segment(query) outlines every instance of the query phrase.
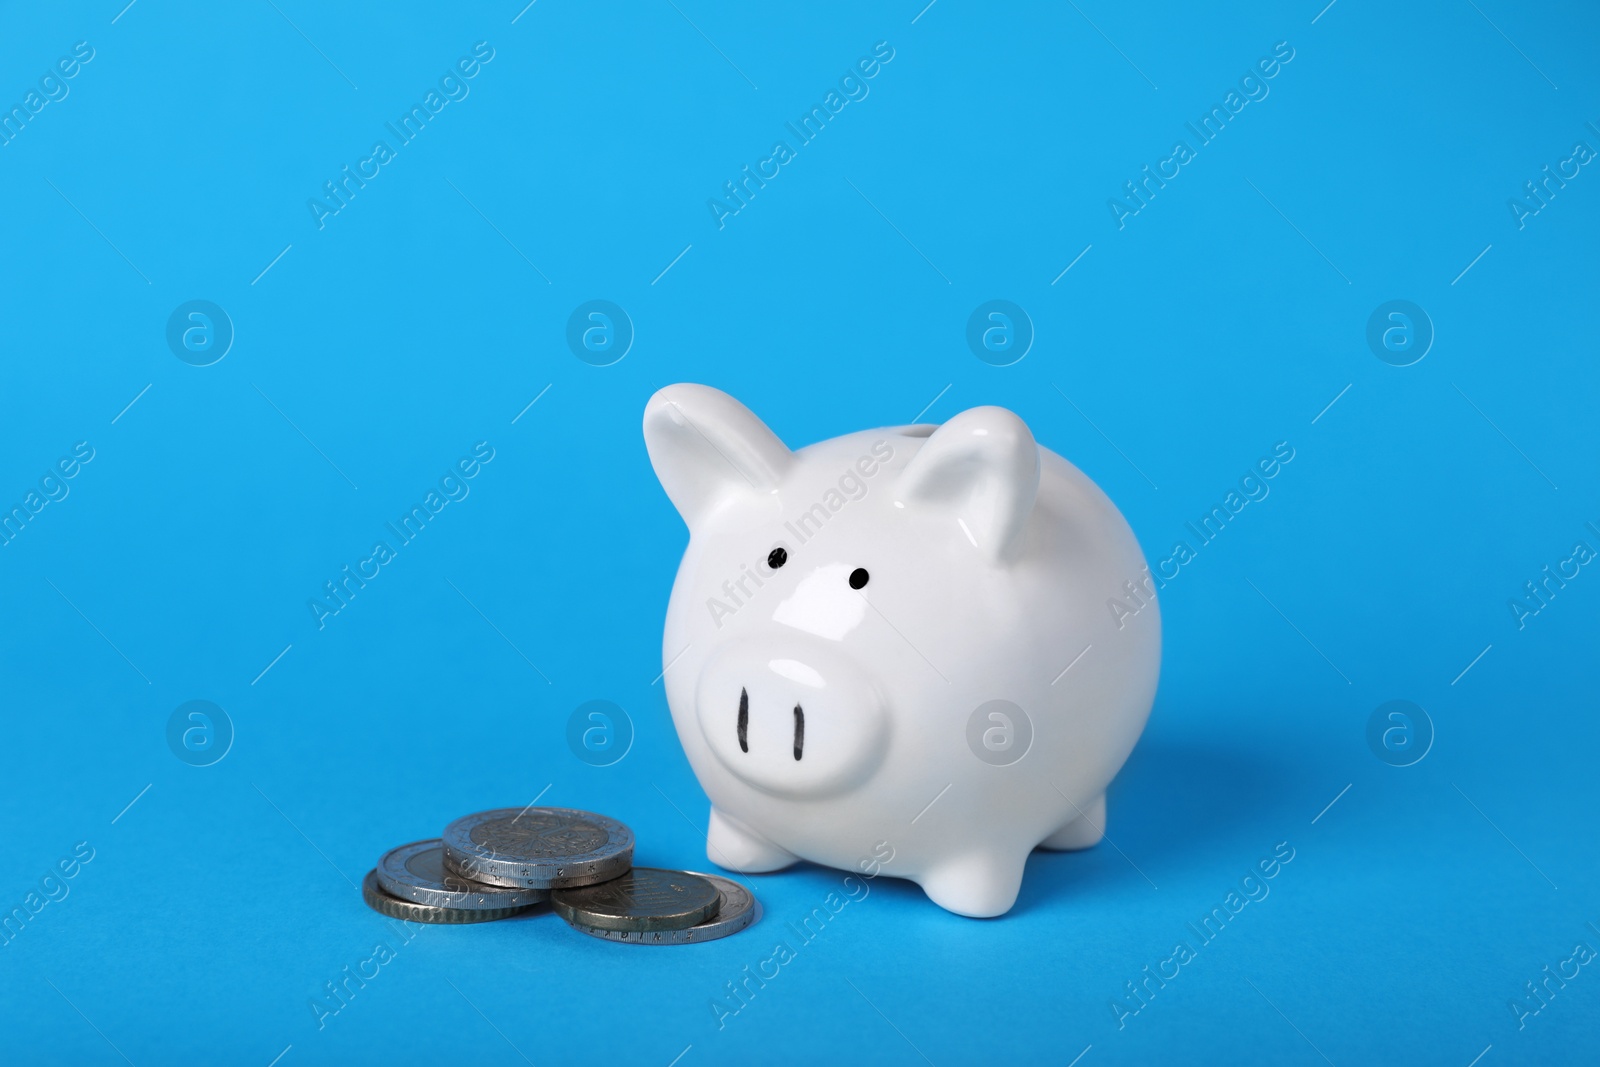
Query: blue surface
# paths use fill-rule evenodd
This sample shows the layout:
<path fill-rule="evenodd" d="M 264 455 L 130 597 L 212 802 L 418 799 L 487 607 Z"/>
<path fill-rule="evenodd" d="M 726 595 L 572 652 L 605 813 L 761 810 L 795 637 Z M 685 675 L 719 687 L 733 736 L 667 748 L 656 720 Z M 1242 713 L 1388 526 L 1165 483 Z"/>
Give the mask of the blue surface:
<path fill-rule="evenodd" d="M 1573 960 L 1600 946 L 1596 678 L 1600 568 L 1577 562 L 1519 617 L 1510 601 L 1600 539 L 1595 437 L 1597 168 L 1573 159 L 1600 149 L 1596 13 L 1581 5 L 1299 3 L 1245 13 L 1093 3 L 1021 10 L 955 3 L 761 9 L 694 2 L 397 7 L 99 1 L 0 14 L 0 98 L 19 105 L 81 40 L 93 50 L 0 145 L 4 225 L 0 502 L 37 509 L 0 546 L 6 772 L 0 776 L 0 906 L 23 909 L 0 950 L 0 1045 L 8 1062 L 309 1063 L 927 1061 L 1426 1063 L 1593 1062 L 1600 970 Z M 353 888 L 381 852 L 482 807 L 540 802 L 600 809 L 634 826 L 640 862 L 702 868 L 707 804 L 675 742 L 658 678 L 662 613 L 686 532 L 649 470 L 638 422 L 652 390 L 685 379 L 728 389 L 792 444 L 1001 403 L 1108 490 L 1156 563 L 1280 441 L 1295 457 L 1161 592 L 1167 655 L 1150 728 L 1110 794 L 1110 842 L 1082 854 L 1035 855 L 1017 909 L 997 922 L 946 915 L 910 884 L 878 879 L 806 941 L 791 928 L 840 888 L 841 874 L 809 867 L 755 879 L 767 916 L 750 934 L 687 950 L 639 951 L 580 937 L 549 916 L 401 936 Z M 335 615 L 307 607 L 482 442 L 492 454 Z M 592 767 L 568 748 L 568 716 L 590 699 L 625 708 L 635 740 L 615 765 Z M 991 299 L 1024 308 L 1035 338 L 1012 366 L 968 349 L 967 317 Z M 569 349 L 568 316 L 590 299 L 624 308 L 635 336 L 620 362 Z M 1435 336 L 1420 362 L 1407 352 L 1368 347 L 1368 317 L 1392 299 L 1420 306 Z M 222 307 L 235 337 L 217 353 L 168 347 L 168 317 L 191 299 Z M 808 145 L 787 130 L 882 41 L 893 52 Z M 1191 930 L 1276 849 L 1293 854 L 1208 944 Z M 707 204 L 782 138 L 794 154 L 736 214 Z M 204 721 L 171 716 L 190 700 L 223 708 L 232 746 L 208 767 Z M 369 175 L 337 212 L 307 206 L 347 164 Z M 1237 87 L 1239 111 L 1208 144 L 1188 128 Z M 409 144 L 387 129 L 433 89 L 440 108 Z M 1170 176 L 1148 201 L 1108 206 L 1147 164 Z M 1509 205 L 1548 166 L 1569 175 L 1520 212 Z M 313 1004 L 350 967 L 375 975 L 320 1012 Z M 1425 709 L 1408 720 L 1368 720 L 1394 699 Z M 1177 976 L 1125 1000 L 1146 966 Z"/>

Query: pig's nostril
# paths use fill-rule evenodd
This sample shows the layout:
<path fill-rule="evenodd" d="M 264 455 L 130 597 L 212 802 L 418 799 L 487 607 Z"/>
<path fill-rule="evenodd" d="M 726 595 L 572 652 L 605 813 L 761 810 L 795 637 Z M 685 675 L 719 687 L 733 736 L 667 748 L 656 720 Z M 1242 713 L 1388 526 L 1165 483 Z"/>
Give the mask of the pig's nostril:
<path fill-rule="evenodd" d="M 741 695 L 739 705 L 737 723 L 737 733 L 739 745 L 742 752 L 748 753 L 748 719 L 749 719 L 747 690 L 741 688 Z"/>
<path fill-rule="evenodd" d="M 796 761 L 801 760 L 804 742 L 804 731 L 805 727 L 804 714 L 801 705 L 797 704 L 794 708 L 795 729 L 793 747 L 793 754 Z"/>

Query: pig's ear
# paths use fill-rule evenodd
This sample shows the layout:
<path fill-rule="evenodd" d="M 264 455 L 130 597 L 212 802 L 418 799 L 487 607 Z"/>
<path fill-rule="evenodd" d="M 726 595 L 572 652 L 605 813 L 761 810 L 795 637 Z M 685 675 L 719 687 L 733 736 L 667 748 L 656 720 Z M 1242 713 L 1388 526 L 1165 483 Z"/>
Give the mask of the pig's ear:
<path fill-rule="evenodd" d="M 935 508 L 945 511 L 977 549 L 997 564 L 1010 560 L 1019 548 L 1025 524 L 1034 507 L 1040 476 L 1040 451 L 1030 431 L 1018 416 L 1000 407 L 977 407 L 961 413 L 938 428 L 909 462 L 896 483 L 897 500 L 908 507 Z"/>
<path fill-rule="evenodd" d="M 752 412 L 726 393 L 698 384 L 677 384 L 660 389 L 648 402 L 642 424 L 649 457 L 659 481 L 691 530 L 703 517 L 731 495 L 771 493 L 778 487 L 791 461 L 791 452 Z"/>

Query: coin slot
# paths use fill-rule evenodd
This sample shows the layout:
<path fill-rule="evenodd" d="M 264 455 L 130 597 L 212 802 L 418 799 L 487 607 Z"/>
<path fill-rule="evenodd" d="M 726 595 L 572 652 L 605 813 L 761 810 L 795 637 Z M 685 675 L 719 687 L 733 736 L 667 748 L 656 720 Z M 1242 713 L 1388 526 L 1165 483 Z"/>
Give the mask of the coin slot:
<path fill-rule="evenodd" d="M 748 721 L 749 715 L 747 690 L 742 688 L 739 706 L 737 724 L 737 733 L 739 745 L 742 752 L 748 753 Z"/>
<path fill-rule="evenodd" d="M 794 734 L 793 753 L 795 761 L 801 760 L 804 742 L 804 734 L 805 726 L 804 713 L 801 705 L 797 704 L 794 709 L 795 730 Z"/>

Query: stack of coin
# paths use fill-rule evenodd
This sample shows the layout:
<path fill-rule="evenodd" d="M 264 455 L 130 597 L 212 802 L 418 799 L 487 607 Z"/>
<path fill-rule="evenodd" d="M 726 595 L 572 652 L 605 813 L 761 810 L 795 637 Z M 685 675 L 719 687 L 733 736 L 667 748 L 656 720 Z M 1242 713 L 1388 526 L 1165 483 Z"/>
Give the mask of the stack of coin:
<path fill-rule="evenodd" d="M 575 929 L 601 939 L 636 944 L 685 944 L 718 939 L 742 931 L 760 917 L 760 906 L 751 893 L 738 883 L 720 876 L 651 868 L 635 868 L 628 874 L 614 881 L 552 893 L 552 907 Z"/>
<path fill-rule="evenodd" d="M 454 924 L 490 921 L 524 913 L 547 901 L 575 929 L 598 938 L 632 944 L 685 944 L 717 939 L 744 930 L 760 916 L 760 905 L 746 888 L 722 876 L 632 866 L 634 835 L 624 824 L 604 816 L 567 808 L 494 809 L 456 819 L 439 838 L 420 841 L 389 850 L 363 881 L 365 903 L 384 915 L 423 922 Z"/>

